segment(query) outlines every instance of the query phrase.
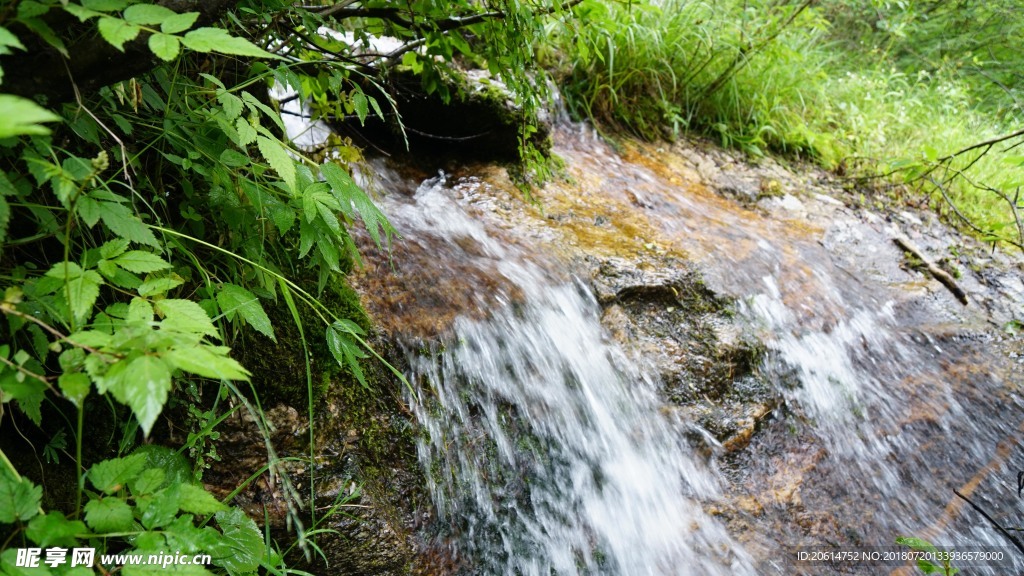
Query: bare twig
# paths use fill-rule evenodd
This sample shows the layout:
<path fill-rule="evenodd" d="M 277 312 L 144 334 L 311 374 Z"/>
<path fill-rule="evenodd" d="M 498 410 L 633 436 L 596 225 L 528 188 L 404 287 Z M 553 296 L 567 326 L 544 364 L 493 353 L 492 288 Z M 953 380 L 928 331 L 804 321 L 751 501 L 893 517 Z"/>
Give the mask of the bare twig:
<path fill-rule="evenodd" d="M 983 516 L 987 520 L 1004 536 L 1014 544 L 1021 553 L 1024 553 L 1024 544 L 1015 536 L 1011 534 L 983 510 L 983 509 L 957 490 L 953 489 L 954 494 L 966 502 L 975 510 Z"/>

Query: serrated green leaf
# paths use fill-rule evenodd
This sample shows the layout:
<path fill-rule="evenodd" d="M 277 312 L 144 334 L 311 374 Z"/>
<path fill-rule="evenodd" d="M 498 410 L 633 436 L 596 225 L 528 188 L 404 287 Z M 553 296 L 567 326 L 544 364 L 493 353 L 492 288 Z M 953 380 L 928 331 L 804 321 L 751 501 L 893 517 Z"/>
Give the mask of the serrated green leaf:
<path fill-rule="evenodd" d="M 209 526 L 198 528 L 193 525 L 193 516 L 189 514 L 183 514 L 177 518 L 164 529 L 169 549 L 175 550 L 179 549 L 186 553 L 204 553 L 217 545 L 221 538 L 220 534 L 213 528 Z"/>
<path fill-rule="evenodd" d="M 18 566 L 18 550 L 12 546 L 0 552 L 0 574 L 7 576 L 50 576 L 49 567 L 43 562 L 45 555 L 41 558 L 37 567 L 26 567 Z"/>
<path fill-rule="evenodd" d="M 30 519 L 38 514 L 42 492 L 41 488 L 25 478 L 17 478 L 5 467 L 0 470 L 0 524 L 9 524 Z"/>
<path fill-rule="evenodd" d="M 123 18 L 130 23 L 142 25 L 155 25 L 160 24 L 168 19 L 178 14 L 168 8 L 159 5 L 139 3 L 128 6 L 123 13 Z"/>
<path fill-rule="evenodd" d="M 260 58 L 281 59 L 281 57 L 270 53 L 242 38 L 232 36 L 225 30 L 221 28 L 205 27 L 189 31 L 182 39 L 182 43 L 187 47 L 198 52 L 214 52 L 225 54 Z"/>
<path fill-rule="evenodd" d="M 170 264 L 154 253 L 138 250 L 131 250 L 113 259 L 117 265 L 131 272 L 138 273 L 148 273 L 170 268 Z"/>
<path fill-rule="evenodd" d="M 99 249 L 101 258 L 110 259 L 124 254 L 129 245 L 129 241 L 127 239 L 119 238 L 115 238 L 104 243 Z"/>
<path fill-rule="evenodd" d="M 177 14 L 164 20 L 161 24 L 161 31 L 167 34 L 172 34 L 182 32 L 192 27 L 201 13 L 197 12 L 187 12 L 185 13 Z"/>
<path fill-rule="evenodd" d="M 227 510 L 228 508 L 211 494 L 199 486 L 188 484 L 183 484 L 179 486 L 178 501 L 178 507 L 183 511 L 200 515 L 207 515 Z"/>
<path fill-rule="evenodd" d="M 154 33 L 149 38 L 147 43 L 151 51 L 158 57 L 165 61 L 173 61 L 180 54 L 180 40 L 174 36 L 162 33 Z"/>
<path fill-rule="evenodd" d="M 253 112 L 259 111 L 268 118 L 272 120 L 283 133 L 287 132 L 279 113 L 269 107 L 246 90 L 241 93 L 243 100 Z M 268 135 L 270 135 L 269 131 L 261 127 L 261 129 Z"/>
<path fill-rule="evenodd" d="M 237 151 L 231 148 L 225 148 L 219 158 L 220 162 L 226 166 L 235 167 L 247 166 L 251 164 L 251 160 L 248 156 Z"/>
<path fill-rule="evenodd" d="M 0 48 L 16 48 L 22 50 L 26 50 L 25 47 L 17 37 L 6 28 L 0 25 Z M 9 54 L 10 50 L 0 51 L 0 54 Z"/>
<path fill-rule="evenodd" d="M 90 228 L 94 227 L 99 220 L 101 215 L 100 204 L 95 200 L 87 196 L 80 196 L 75 205 L 76 212 L 85 224 Z"/>
<path fill-rule="evenodd" d="M 125 457 L 109 459 L 95 464 L 88 470 L 88 477 L 93 486 L 101 491 L 111 494 L 121 489 L 128 481 L 133 479 L 141 473 L 146 467 L 146 456 L 142 454 L 133 454 Z"/>
<path fill-rule="evenodd" d="M 164 319 L 161 324 L 162 328 L 184 332 L 188 332 L 216 337 L 220 334 L 205 311 L 195 301 L 179 299 L 166 299 L 156 302 L 156 310 L 163 315 Z"/>
<path fill-rule="evenodd" d="M 99 287 L 105 283 L 99 273 L 93 270 L 87 270 L 80 276 L 67 281 L 66 288 L 60 292 L 67 298 L 72 312 L 77 319 L 84 320 L 91 316 L 92 308 L 99 294 Z"/>
<path fill-rule="evenodd" d="M 83 521 L 75 520 L 69 520 L 61 513 L 54 510 L 44 515 L 37 515 L 29 523 L 26 530 L 26 536 L 42 548 L 47 548 L 53 545 L 67 547 L 73 547 L 76 543 L 76 535 L 89 533 Z"/>
<path fill-rule="evenodd" d="M 133 298 L 128 305 L 128 310 L 125 316 L 125 321 L 131 323 L 149 323 L 153 322 L 154 316 L 154 310 L 150 302 L 142 298 Z"/>
<path fill-rule="evenodd" d="M 100 203 L 101 211 L 101 218 L 105 225 L 116 235 L 134 242 L 159 248 L 159 243 L 149 228 L 127 207 L 119 203 L 105 201 Z"/>
<path fill-rule="evenodd" d="M 101 12 L 84 7 L 84 6 L 69 3 L 63 6 L 64 10 L 78 18 L 82 23 L 91 18 L 103 15 Z"/>
<path fill-rule="evenodd" d="M 222 311 L 229 319 L 233 318 L 237 313 L 246 323 L 259 332 L 276 342 L 276 338 L 270 320 L 257 297 L 243 287 L 228 283 L 223 283 L 216 297 Z"/>
<path fill-rule="evenodd" d="M 257 146 L 260 152 L 270 165 L 278 174 L 290 190 L 294 191 L 296 186 L 296 173 L 293 159 L 289 156 L 282 145 L 276 140 L 268 138 L 260 135 L 257 139 Z"/>
<path fill-rule="evenodd" d="M 99 19 L 98 24 L 98 28 L 101 35 L 106 41 L 114 47 L 123 52 L 125 43 L 134 39 L 140 33 L 141 28 L 122 19 L 118 18 L 104 16 Z"/>
<path fill-rule="evenodd" d="M 166 474 L 162 468 L 149 468 L 143 472 L 135 479 L 128 483 L 132 493 L 135 496 L 150 494 L 161 488 L 165 483 Z"/>
<path fill-rule="evenodd" d="M 149 296 L 157 294 L 163 294 L 183 284 L 184 280 L 175 274 L 169 277 L 151 278 L 143 282 L 138 288 L 138 293 L 142 296 Z"/>
<path fill-rule="evenodd" d="M 224 538 L 210 552 L 214 563 L 224 568 L 232 575 L 254 572 L 259 565 L 259 561 L 265 552 L 263 539 L 255 523 L 239 509 L 233 508 L 227 511 L 219 512 L 215 516 Z"/>
<path fill-rule="evenodd" d="M 118 267 L 112 261 L 106 260 L 100 260 L 97 264 L 97 270 L 112 284 L 119 287 L 133 290 L 141 285 L 141 281 L 137 276 Z"/>
<path fill-rule="evenodd" d="M 131 507 L 122 499 L 115 497 L 105 497 L 107 498 L 91 499 L 84 507 L 86 523 L 97 533 L 114 533 L 131 531 L 133 527 L 133 516 Z"/>
<path fill-rule="evenodd" d="M 164 526 L 173 520 L 178 510 L 178 493 L 180 489 L 179 485 L 172 484 L 152 495 L 140 497 L 136 499 L 137 504 L 142 512 L 140 520 L 143 526 L 150 530 Z"/>
<path fill-rule="evenodd" d="M 164 353 L 163 358 L 179 369 L 210 379 L 249 380 L 250 373 L 236 361 L 225 354 L 216 353 L 210 350 L 213 347 L 199 346 L 189 348 L 173 349 Z"/>
<path fill-rule="evenodd" d="M 89 378 L 86 374 L 79 372 L 64 372 L 58 379 L 58 385 L 63 395 L 70 401 L 77 406 L 81 406 L 83 401 L 87 396 L 91 388 L 91 382 Z"/>
<path fill-rule="evenodd" d="M 54 265 L 45 273 L 46 277 L 54 278 L 63 280 L 67 280 L 80 277 L 83 273 L 82 268 L 75 262 L 65 260 Z"/>
<path fill-rule="evenodd" d="M 235 119 L 240 116 L 244 108 L 244 104 L 241 98 L 225 90 L 219 90 L 217 96 L 218 101 L 221 105 L 228 119 Z"/>
<path fill-rule="evenodd" d="M 341 211 L 354 220 L 357 213 L 377 246 L 381 248 L 381 232 L 389 244 L 395 231 L 390 222 L 345 170 L 333 163 L 326 163 L 321 166 L 321 173 L 331 188 L 331 192 L 339 202 Z"/>
<path fill-rule="evenodd" d="M 118 11 L 125 9 L 128 5 L 128 0 L 81 0 L 81 4 L 87 8 L 93 10 L 105 12 Z"/>
<path fill-rule="evenodd" d="M 41 123 L 61 121 L 60 117 L 30 100 L 20 97 L 7 94 L 0 94 L 0 139 L 23 135 L 46 135 L 50 133 L 50 129 Z"/>
<path fill-rule="evenodd" d="M 235 122 L 235 126 L 238 137 L 236 144 L 240 146 L 246 146 L 256 141 L 257 135 L 256 129 L 243 117 L 238 117 Z"/>
<path fill-rule="evenodd" d="M 131 408 L 143 431 L 145 436 L 149 434 L 166 401 L 172 384 L 170 369 L 162 359 L 147 355 L 132 359 L 126 368 L 127 377 L 116 380 L 109 388 L 117 400 Z"/>
<path fill-rule="evenodd" d="M 357 116 L 360 121 L 361 125 L 365 125 L 365 121 L 369 111 L 367 96 L 361 91 L 357 91 L 352 94 L 351 101 Z"/>

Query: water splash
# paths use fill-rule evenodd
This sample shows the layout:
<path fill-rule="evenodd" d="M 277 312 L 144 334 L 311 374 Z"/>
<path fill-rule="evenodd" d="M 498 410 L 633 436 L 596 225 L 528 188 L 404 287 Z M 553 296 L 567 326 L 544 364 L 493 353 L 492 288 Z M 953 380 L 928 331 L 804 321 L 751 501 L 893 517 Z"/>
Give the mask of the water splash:
<path fill-rule="evenodd" d="M 430 490 L 450 544 L 466 573 L 541 575 L 601 574 L 620 575 L 753 574 L 750 559 L 718 522 L 702 511 L 701 503 L 721 496 L 717 475 L 682 441 L 681 431 L 659 409 L 655 383 L 610 342 L 600 326 L 598 305 L 585 287 L 546 273 L 540 266 L 526 264 L 514 248 L 496 240 L 454 200 L 440 178 L 421 185 L 411 205 L 391 208 L 409 238 L 437 235 L 454 247 L 471 238 L 478 259 L 500 263 L 499 271 L 522 295 L 483 319 L 459 318 L 445 348 L 412 356 L 412 381 L 423 384 L 421 400 L 412 404 L 427 433 L 420 445 L 420 458 L 429 478 Z"/>

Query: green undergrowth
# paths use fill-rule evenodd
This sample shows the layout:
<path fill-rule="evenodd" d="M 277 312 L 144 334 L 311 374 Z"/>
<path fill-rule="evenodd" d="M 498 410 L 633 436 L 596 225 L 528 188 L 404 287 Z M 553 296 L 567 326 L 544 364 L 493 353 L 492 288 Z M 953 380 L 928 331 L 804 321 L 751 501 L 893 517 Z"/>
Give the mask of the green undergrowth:
<path fill-rule="evenodd" d="M 945 19 L 950 28 L 938 31 L 924 11 L 910 3 L 831 1 L 822 3 L 665 0 L 658 2 L 624 2 L 585 0 L 579 8 L 580 19 L 571 33 L 553 34 L 544 61 L 562 84 L 571 112 L 613 130 L 624 130 L 646 139 L 674 138 L 687 130 L 705 134 L 757 156 L 771 152 L 811 159 L 848 177 L 864 177 L 879 192 L 898 188 L 900 195 L 943 211 L 955 223 L 984 238 L 1024 244 L 1024 234 L 1012 208 L 1024 178 L 1018 137 L 959 156 L 955 153 L 990 138 L 1019 129 L 1019 101 L 1014 83 L 1000 96 L 991 84 L 980 85 L 987 66 L 1004 72 L 1008 59 L 1018 57 L 1010 39 L 993 38 L 1003 57 L 955 50 L 950 41 L 941 55 L 942 38 L 959 40 L 958 46 L 982 43 L 993 12 L 979 3 L 967 3 L 979 13 L 973 20 Z M 1019 36 L 1022 17 L 1004 10 L 1000 15 Z M 849 11 L 856 8 L 876 19 L 854 26 Z M 927 42 L 930 52 L 915 59 L 914 42 Z"/>

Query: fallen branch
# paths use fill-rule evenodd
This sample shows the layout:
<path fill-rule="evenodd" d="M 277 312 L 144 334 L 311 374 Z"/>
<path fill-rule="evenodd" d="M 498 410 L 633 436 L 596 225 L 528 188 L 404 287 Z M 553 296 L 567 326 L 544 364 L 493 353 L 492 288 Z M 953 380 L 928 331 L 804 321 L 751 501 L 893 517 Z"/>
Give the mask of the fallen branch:
<path fill-rule="evenodd" d="M 951 275 L 926 258 L 921 250 L 908 238 L 902 235 L 898 235 L 892 239 L 900 248 L 909 253 L 922 262 L 930 274 L 941 283 L 965 306 L 969 303 L 966 293 L 959 286 Z"/>

